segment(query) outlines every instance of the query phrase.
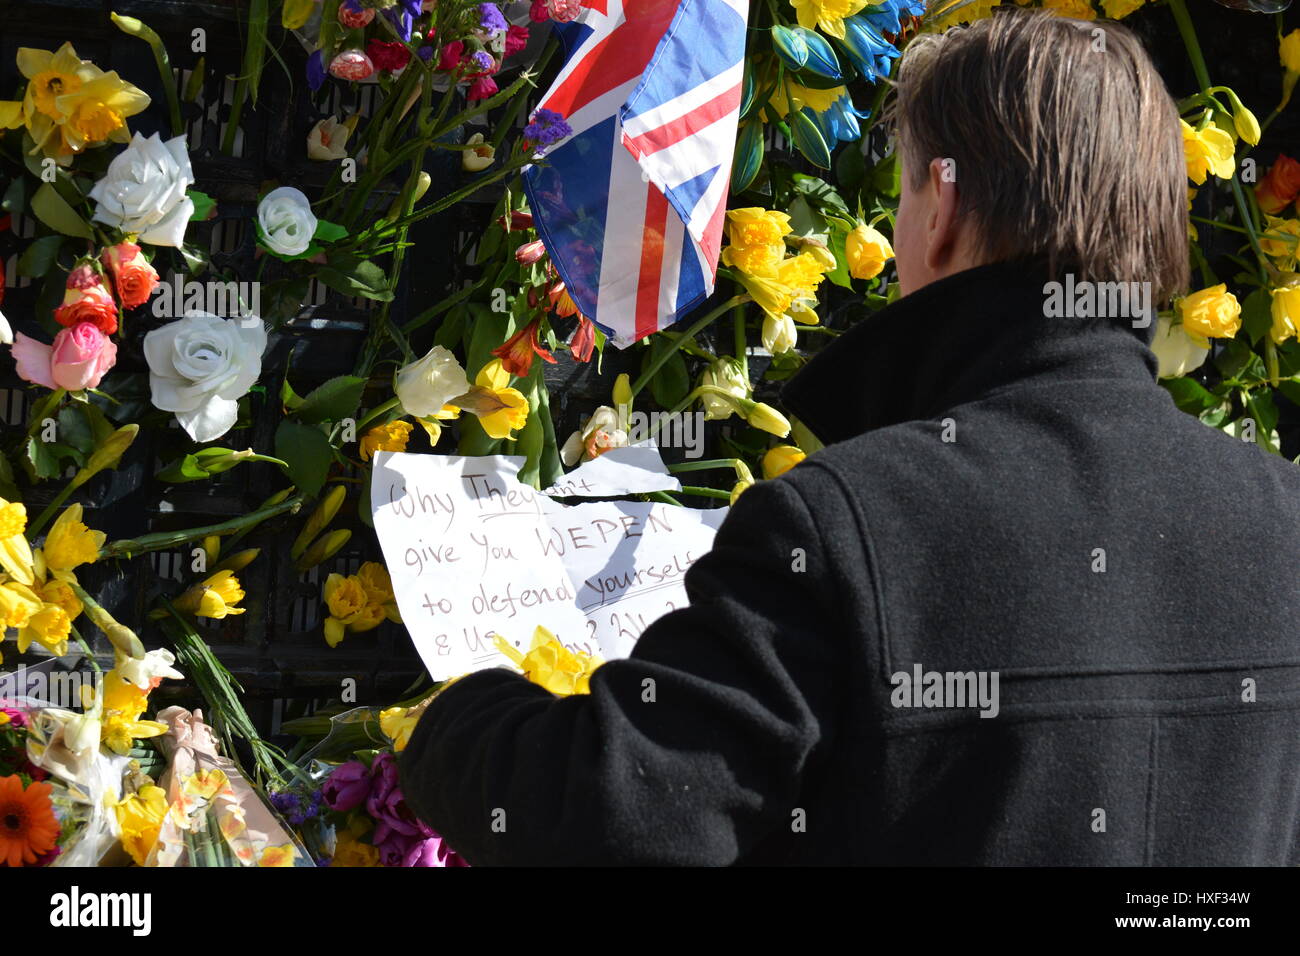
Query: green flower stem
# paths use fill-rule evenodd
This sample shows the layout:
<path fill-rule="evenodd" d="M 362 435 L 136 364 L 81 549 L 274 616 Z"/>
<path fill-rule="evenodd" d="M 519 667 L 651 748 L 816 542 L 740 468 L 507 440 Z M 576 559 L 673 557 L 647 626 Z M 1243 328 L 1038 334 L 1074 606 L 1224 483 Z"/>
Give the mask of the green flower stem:
<path fill-rule="evenodd" d="M 731 496 L 731 492 L 700 486 L 689 486 L 683 485 L 681 493 L 688 495 L 729 500 Z"/>
<path fill-rule="evenodd" d="M 102 674 L 102 670 L 97 661 L 94 653 L 86 640 L 74 626 L 70 626 L 70 632 L 82 649 L 85 658 L 90 664 L 93 670 L 98 674 Z"/>
<path fill-rule="evenodd" d="M 296 513 L 304 500 L 299 494 L 277 504 L 262 508 L 247 515 L 204 527 L 149 534 L 132 539 L 121 539 L 107 544 L 99 551 L 99 558 L 128 558 L 138 554 L 170 548 L 212 535 L 220 535 L 241 530 L 245 527 L 282 513 Z"/>
<path fill-rule="evenodd" d="M 748 344 L 746 330 L 746 321 L 744 303 L 736 305 L 733 311 L 734 335 L 734 346 L 735 356 L 740 365 L 742 375 L 747 379 L 749 375 L 748 360 Z"/>
<path fill-rule="evenodd" d="M 671 347 L 662 351 L 631 386 L 633 398 L 642 390 L 669 359 L 685 343 L 727 311 L 752 300 L 752 296 L 746 293 L 731 298 L 693 323 L 674 341 Z"/>
<path fill-rule="evenodd" d="M 69 481 L 34 520 L 30 521 L 27 526 L 26 533 L 29 540 L 34 541 L 36 536 L 40 532 L 67 500 L 76 488 L 73 482 Z"/>
<path fill-rule="evenodd" d="M 655 501 L 680 507 L 682 506 L 681 502 L 677 500 L 667 493 L 661 491 L 647 492 L 646 497 Z"/>
<path fill-rule="evenodd" d="M 696 471 L 722 469 L 729 469 L 734 470 L 737 459 L 732 458 L 728 459 L 719 459 L 685 462 L 668 465 L 668 470 L 672 473 L 678 473 Z"/>
<path fill-rule="evenodd" d="M 1266 334 L 1265 341 L 1265 361 L 1269 385 L 1275 388 L 1279 385 L 1280 377 L 1279 359 L 1277 349 L 1271 337 Z"/>
<path fill-rule="evenodd" d="M 358 436 L 360 436 L 363 428 L 384 413 L 400 405 L 400 398 L 394 397 L 373 409 L 359 421 L 356 427 Z"/>
<path fill-rule="evenodd" d="M 250 0 L 246 46 L 242 72 L 236 82 L 228 124 L 221 146 L 221 151 L 227 155 L 232 155 L 245 101 L 248 97 L 250 89 L 256 90 L 264 62 L 269 15 L 269 0 Z"/>
<path fill-rule="evenodd" d="M 173 137 L 182 135 L 184 131 L 175 80 L 166 48 L 158 34 L 137 18 L 120 16 L 115 13 L 110 13 L 111 21 L 125 33 L 147 42 L 151 48 L 160 76 L 168 106 Z"/>

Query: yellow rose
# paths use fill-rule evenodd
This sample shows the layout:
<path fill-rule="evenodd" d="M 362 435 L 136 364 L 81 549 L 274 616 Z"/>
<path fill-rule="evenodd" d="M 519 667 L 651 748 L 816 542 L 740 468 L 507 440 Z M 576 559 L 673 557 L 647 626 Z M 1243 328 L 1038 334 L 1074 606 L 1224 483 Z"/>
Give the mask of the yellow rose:
<path fill-rule="evenodd" d="M 1271 307 L 1272 325 L 1270 334 L 1273 342 L 1279 345 L 1287 339 L 1293 337 L 1300 337 L 1297 332 L 1300 327 L 1300 278 L 1293 275 L 1287 284 L 1272 290 Z"/>
<path fill-rule="evenodd" d="M 1208 338 L 1233 338 L 1241 325 L 1241 309 L 1236 297 L 1226 290 L 1226 284 L 1219 284 L 1196 292 L 1180 300 L 1178 306 L 1184 331 L 1198 344 L 1206 347 Z"/>
<path fill-rule="evenodd" d="M 876 229 L 863 222 L 846 236 L 845 252 L 849 271 L 851 276 L 858 279 L 871 279 L 880 274 L 886 262 L 895 255 L 889 240 Z"/>

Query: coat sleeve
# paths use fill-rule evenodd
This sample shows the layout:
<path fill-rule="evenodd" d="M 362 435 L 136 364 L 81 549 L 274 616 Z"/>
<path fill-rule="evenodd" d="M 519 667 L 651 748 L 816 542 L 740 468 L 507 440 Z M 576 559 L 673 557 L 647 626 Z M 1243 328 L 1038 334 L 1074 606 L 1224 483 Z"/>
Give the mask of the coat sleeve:
<path fill-rule="evenodd" d="M 841 674 L 845 628 L 834 619 L 837 590 L 809 509 L 791 474 L 747 489 L 720 528 L 712 550 L 690 567 L 684 579 L 691 605 L 658 619 L 642 634 L 630 658 L 604 663 L 590 679 L 590 694 L 558 698 L 507 669 L 493 669 L 468 675 L 434 699 L 420 720 L 400 761 L 405 797 L 414 810 L 472 864 L 731 864 L 777 828 L 790 827 L 804 776 L 829 739 Z"/>

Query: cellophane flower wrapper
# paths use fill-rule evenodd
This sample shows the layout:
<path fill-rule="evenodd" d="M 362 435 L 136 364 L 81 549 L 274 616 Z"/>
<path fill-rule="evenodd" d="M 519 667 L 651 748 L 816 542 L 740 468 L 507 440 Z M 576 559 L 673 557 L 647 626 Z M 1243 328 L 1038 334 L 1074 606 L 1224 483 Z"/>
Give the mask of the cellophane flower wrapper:
<path fill-rule="evenodd" d="M 226 866 L 315 866 L 314 861 L 284 821 L 230 759 L 220 754 L 213 730 L 203 721 L 201 711 L 174 706 L 160 711 L 157 718 L 170 728 L 158 741 L 170 764 L 159 783 L 166 792 L 169 807 L 146 865 L 165 867 Z"/>

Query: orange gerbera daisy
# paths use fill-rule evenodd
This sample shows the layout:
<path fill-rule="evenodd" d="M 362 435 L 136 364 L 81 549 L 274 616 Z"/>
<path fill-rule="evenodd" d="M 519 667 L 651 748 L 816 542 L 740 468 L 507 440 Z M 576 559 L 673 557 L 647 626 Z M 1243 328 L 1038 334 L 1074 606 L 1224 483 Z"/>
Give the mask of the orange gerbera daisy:
<path fill-rule="evenodd" d="M 49 783 L 33 782 L 25 790 L 21 780 L 16 774 L 0 778 L 0 863 L 13 867 L 34 863 L 42 856 L 55 848 L 60 828 L 54 814 L 50 796 L 52 788 Z"/>

